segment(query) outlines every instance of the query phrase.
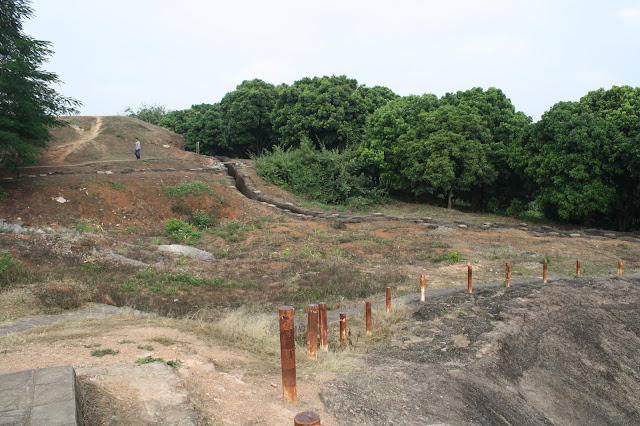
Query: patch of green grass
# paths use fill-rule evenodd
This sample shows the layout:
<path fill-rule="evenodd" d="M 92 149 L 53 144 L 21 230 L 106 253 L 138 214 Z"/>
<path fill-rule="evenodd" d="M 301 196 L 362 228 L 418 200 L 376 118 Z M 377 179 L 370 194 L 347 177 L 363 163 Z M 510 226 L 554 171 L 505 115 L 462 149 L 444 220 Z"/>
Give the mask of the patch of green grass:
<path fill-rule="evenodd" d="M 95 350 L 91 352 L 91 356 L 100 357 L 102 357 L 106 355 L 115 355 L 119 353 L 119 351 L 115 351 L 111 349 L 102 349 L 98 350 Z"/>
<path fill-rule="evenodd" d="M 3 250 L 5 251 L 0 252 L 0 289 L 9 285 L 21 282 L 27 278 L 27 274 L 20 261 L 12 257 L 9 251 Z"/>
<path fill-rule="evenodd" d="M 136 364 L 140 364 L 140 365 L 149 363 L 158 362 L 164 362 L 164 360 L 162 358 L 158 357 L 159 358 L 155 358 L 152 356 L 146 356 L 148 357 L 141 358 L 135 361 Z"/>
<path fill-rule="evenodd" d="M 179 368 L 183 363 L 181 360 L 177 359 L 175 360 L 170 360 L 166 362 L 167 365 L 175 369 Z"/>
<path fill-rule="evenodd" d="M 135 343 L 134 341 L 128 340 L 125 339 L 125 340 L 120 341 L 119 344 L 128 344 Z"/>
<path fill-rule="evenodd" d="M 142 350 L 151 351 L 153 350 L 153 347 L 150 345 L 146 345 L 144 346 L 141 345 L 137 346 L 137 348 Z"/>
<path fill-rule="evenodd" d="M 243 241 L 246 236 L 246 232 L 248 231 L 249 227 L 237 220 L 233 220 L 227 224 L 223 226 L 219 226 L 211 229 L 212 233 L 217 236 L 224 239 L 225 241 L 236 242 Z"/>
<path fill-rule="evenodd" d="M 207 229 L 217 224 L 217 218 L 206 211 L 202 210 L 194 212 L 191 222 L 194 225 L 200 230 Z"/>
<path fill-rule="evenodd" d="M 77 222 L 74 227 L 75 231 L 80 233 L 87 232 L 92 230 L 92 228 L 88 223 L 84 222 Z"/>
<path fill-rule="evenodd" d="M 441 262 L 445 261 L 449 263 L 455 263 L 461 261 L 463 258 L 460 252 L 453 250 L 446 252 L 439 256 L 432 259 L 433 263 Z"/>
<path fill-rule="evenodd" d="M 111 181 L 113 182 L 110 182 L 113 189 L 123 192 L 127 189 L 125 187 L 122 183 L 115 181 Z"/>
<path fill-rule="evenodd" d="M 206 184 L 200 181 L 191 182 L 181 183 L 177 185 L 171 186 L 167 186 L 163 187 L 163 191 L 168 198 L 176 198 L 188 195 L 195 195 L 203 193 L 207 193 L 211 192 L 211 188 Z"/>
<path fill-rule="evenodd" d="M 194 229 L 194 226 L 179 219 L 173 218 L 165 221 L 165 232 L 170 239 L 176 243 L 180 243 L 190 245 L 196 245 L 202 234 L 199 230 Z"/>

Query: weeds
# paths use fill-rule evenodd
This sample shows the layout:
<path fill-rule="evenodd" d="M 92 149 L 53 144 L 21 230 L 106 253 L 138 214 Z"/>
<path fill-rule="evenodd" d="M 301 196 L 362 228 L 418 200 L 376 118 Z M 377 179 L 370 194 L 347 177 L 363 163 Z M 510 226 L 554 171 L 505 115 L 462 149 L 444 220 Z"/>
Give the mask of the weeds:
<path fill-rule="evenodd" d="M 106 355 L 116 355 L 120 352 L 117 350 L 115 351 L 109 348 L 105 349 L 95 350 L 91 352 L 91 356 L 100 357 L 102 357 Z"/>
<path fill-rule="evenodd" d="M 173 218 L 166 221 L 165 224 L 165 231 L 167 235 L 172 241 L 189 245 L 196 245 L 202 234 L 190 224 L 178 219 Z"/>
<path fill-rule="evenodd" d="M 196 182 L 181 183 L 177 185 L 173 186 L 167 186 L 163 187 L 163 191 L 168 198 L 176 198 L 188 195 L 195 195 L 203 193 L 207 193 L 211 192 L 211 188 L 206 184 L 197 180 Z"/>
<path fill-rule="evenodd" d="M 183 363 L 181 360 L 177 359 L 175 360 L 170 360 L 166 362 L 166 364 L 174 369 L 178 369 Z"/>
<path fill-rule="evenodd" d="M 153 347 L 150 345 L 146 345 L 144 346 L 140 345 L 136 347 L 138 348 L 137 349 L 149 351 L 153 351 Z"/>
<path fill-rule="evenodd" d="M 154 358 L 152 355 L 146 357 L 142 358 L 141 358 L 135 361 L 136 364 L 141 364 L 139 365 L 146 364 L 156 362 L 164 362 L 163 358 L 157 357 L 159 358 Z"/>
<path fill-rule="evenodd" d="M 441 262 L 445 261 L 449 263 L 455 263 L 460 261 L 464 259 L 463 258 L 460 252 L 452 250 L 453 251 L 448 251 L 439 256 L 432 259 L 433 263 Z"/>
<path fill-rule="evenodd" d="M 1 252 L 0 257 L 0 289 L 8 286 L 11 284 L 22 281 L 27 275 L 19 260 L 14 258 L 7 250 Z"/>
<path fill-rule="evenodd" d="M 249 228 L 241 222 L 237 220 L 233 220 L 225 225 L 214 228 L 210 231 L 215 235 L 227 241 L 234 242 L 239 242 L 245 239 L 247 232 Z"/>
<path fill-rule="evenodd" d="M 214 216 L 203 210 L 199 210 L 194 213 L 191 222 L 194 225 L 200 230 L 207 229 L 217 224 L 217 218 Z"/>

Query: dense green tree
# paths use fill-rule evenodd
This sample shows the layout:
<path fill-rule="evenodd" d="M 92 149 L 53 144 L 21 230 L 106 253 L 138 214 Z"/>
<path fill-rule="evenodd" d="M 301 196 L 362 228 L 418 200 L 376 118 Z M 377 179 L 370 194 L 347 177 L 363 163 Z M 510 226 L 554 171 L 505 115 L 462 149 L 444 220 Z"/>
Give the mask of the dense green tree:
<path fill-rule="evenodd" d="M 616 189 L 615 205 L 611 205 L 610 218 L 615 217 L 615 223 L 619 229 L 627 229 L 640 214 L 640 88 L 628 86 L 613 86 L 610 90 L 601 89 L 590 92 L 579 101 L 587 110 L 602 117 L 614 125 L 620 133 L 616 148 L 618 169 L 611 183 Z"/>
<path fill-rule="evenodd" d="M 404 144 L 413 137 L 418 127 L 422 114 L 433 111 L 438 105 L 438 98 L 434 95 L 428 95 L 416 96 L 412 95 L 393 100 L 378 108 L 368 117 L 363 141 L 359 146 L 358 150 L 368 175 L 372 177 L 377 184 L 395 191 L 405 191 L 410 192 L 413 183 L 397 172 L 409 161 L 413 161 L 407 155 Z"/>
<path fill-rule="evenodd" d="M 449 207 L 454 196 L 470 202 L 474 208 L 484 207 L 489 200 L 502 196 L 506 197 L 503 184 L 510 181 L 512 171 L 509 166 L 509 157 L 513 140 L 519 138 L 531 120 L 522 113 L 517 113 L 509 100 L 499 89 L 491 88 L 487 91 L 477 88 L 468 91 L 445 95 L 440 100 L 434 95 L 410 96 L 391 101 L 378 109 L 368 118 L 364 140 L 358 150 L 369 174 L 392 190 L 434 197 L 443 197 Z"/>
<path fill-rule="evenodd" d="M 125 114 L 128 116 L 140 119 L 141 120 L 155 125 L 159 125 L 162 120 L 167 113 L 167 111 L 165 107 L 161 105 L 150 105 L 142 104 L 138 109 L 134 111 L 130 106 L 125 109 Z"/>
<path fill-rule="evenodd" d="M 527 131 L 523 139 L 520 157 L 525 166 L 525 172 L 536 184 L 538 201 L 547 217 L 560 219 L 589 226 L 595 222 L 602 221 L 614 208 L 618 196 L 615 182 L 623 175 L 625 154 L 623 148 L 624 138 L 613 122 L 607 119 L 600 114 L 589 111 L 582 102 L 562 102 L 557 104 Z"/>
<path fill-rule="evenodd" d="M 56 116 L 78 113 L 76 109 L 81 103 L 73 99 L 59 95 L 50 85 L 59 83 L 58 76 L 54 73 L 43 71 L 41 67 L 53 53 L 49 42 L 36 40 L 23 33 L 23 21 L 33 16 L 33 11 L 26 0 L 2 0 L 0 4 L 0 162 L 2 166 L 15 168 L 34 163 L 38 154 L 50 138 L 49 127 L 62 124 Z"/>
<path fill-rule="evenodd" d="M 330 149 L 356 145 L 361 142 L 366 119 L 369 114 L 395 96 L 390 90 L 379 87 L 368 89 L 363 86 L 359 86 L 357 81 L 343 76 L 304 78 L 289 86 L 283 87 L 275 107 L 273 117 L 273 126 L 278 135 L 280 144 L 284 147 L 297 146 L 303 138 L 308 138 L 317 146 L 323 146 Z"/>
<path fill-rule="evenodd" d="M 494 181 L 498 173 L 489 160 L 489 142 L 491 136 L 481 116 L 474 107 L 449 105 L 443 104 L 434 110 L 421 115 L 418 128 L 408 133 L 403 148 L 406 152 L 407 161 L 399 171 L 412 185 L 412 192 L 417 195 L 428 193 L 432 195 L 442 194 L 447 203 L 447 207 L 451 208 L 454 194 Z"/>
<path fill-rule="evenodd" d="M 230 155 L 243 157 L 250 153 L 261 155 L 265 149 L 269 149 L 273 142 L 271 117 L 278 95 L 276 87 L 259 79 L 244 81 L 234 91 L 227 94 L 220 102 L 223 113 L 223 121 L 225 140 L 224 144 Z"/>
<path fill-rule="evenodd" d="M 442 97 L 441 103 L 459 106 L 463 105 L 474 108 L 491 136 L 483 142 L 487 151 L 487 158 L 492 167 L 497 173 L 497 177 L 490 182 L 478 181 L 470 187 L 464 197 L 470 201 L 474 210 L 485 207 L 491 199 L 503 208 L 507 206 L 514 197 L 526 197 L 525 188 L 520 174 L 509 165 L 513 164 L 511 157 L 514 150 L 514 145 L 522 136 L 524 131 L 531 122 L 531 118 L 526 116 L 523 112 L 517 112 L 511 102 L 501 90 L 493 87 L 486 90 L 477 87 L 466 91 L 459 91 L 455 93 L 449 93 Z"/>

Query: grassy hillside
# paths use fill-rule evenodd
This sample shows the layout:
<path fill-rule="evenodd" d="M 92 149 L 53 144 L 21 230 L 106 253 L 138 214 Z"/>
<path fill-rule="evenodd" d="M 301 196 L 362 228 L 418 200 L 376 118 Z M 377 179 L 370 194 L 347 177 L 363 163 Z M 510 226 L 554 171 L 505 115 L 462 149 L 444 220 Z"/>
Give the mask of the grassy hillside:
<path fill-rule="evenodd" d="M 68 126 L 52 129 L 53 138 L 50 142 L 49 152 L 43 155 L 41 164 L 51 163 L 74 164 L 92 161 L 119 160 L 128 160 L 134 158 L 133 152 L 136 136 L 141 140 L 143 158 L 148 159 L 152 158 L 157 159 L 184 157 L 184 142 L 184 138 L 167 130 L 131 117 L 117 116 L 108 117 L 61 117 L 63 121 L 67 122 Z"/>

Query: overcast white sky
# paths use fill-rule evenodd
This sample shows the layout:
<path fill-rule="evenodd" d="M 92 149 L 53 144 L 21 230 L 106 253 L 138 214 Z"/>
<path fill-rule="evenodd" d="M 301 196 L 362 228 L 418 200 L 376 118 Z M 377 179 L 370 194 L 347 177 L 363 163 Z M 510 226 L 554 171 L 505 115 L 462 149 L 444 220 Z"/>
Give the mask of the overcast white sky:
<path fill-rule="evenodd" d="M 81 115 L 117 115 L 127 107 L 158 104 L 170 110 L 185 109 L 194 104 L 215 103 L 244 80 L 258 78 L 274 84 L 291 83 L 306 76 L 345 75 L 367 86 L 384 85 L 400 95 L 432 93 L 438 95 L 478 87 L 500 87 L 516 108 L 537 120 L 558 101 L 576 101 L 589 91 L 619 85 L 640 86 L 640 0 L 385 0 L 325 0 L 321 1 L 285 0 L 179 0 L 32 0 L 35 17 L 25 23 L 25 32 L 34 38 L 52 42 L 55 54 L 43 68 L 57 73 L 64 84 L 56 88 L 62 94 L 82 101 Z"/>

